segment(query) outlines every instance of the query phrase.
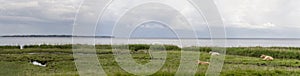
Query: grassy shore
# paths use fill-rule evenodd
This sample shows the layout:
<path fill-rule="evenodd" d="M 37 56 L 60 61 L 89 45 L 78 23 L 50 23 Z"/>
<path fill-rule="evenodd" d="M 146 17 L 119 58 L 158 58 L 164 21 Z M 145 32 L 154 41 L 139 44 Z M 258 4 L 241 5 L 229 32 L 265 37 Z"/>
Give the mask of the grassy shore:
<path fill-rule="evenodd" d="M 26 46 L 21 51 L 18 46 L 0 46 L 0 76 L 79 76 L 75 65 L 74 60 L 72 53 L 72 45 L 42 45 L 40 46 L 35 45 L 31 46 Z M 300 75 L 300 48 L 292 47 L 232 47 L 227 49 L 227 53 L 222 71 L 220 76 L 295 76 Z M 96 45 L 96 49 L 99 61 L 101 65 L 105 71 L 109 76 L 117 76 L 121 75 L 124 76 L 133 75 L 120 68 L 114 58 L 110 45 Z M 166 45 L 164 49 L 167 49 L 167 59 L 163 67 L 157 72 L 152 76 L 161 76 L 159 75 L 170 76 L 175 75 L 178 68 L 180 62 L 181 48 L 174 46 L 170 45 Z M 149 53 L 141 52 L 150 48 L 150 45 L 129 45 L 133 58 L 139 63 L 143 64 L 149 62 L 150 58 Z M 201 51 L 200 60 L 209 61 L 211 56 L 207 53 L 212 50 L 208 47 L 187 47 L 195 50 L 189 50 L 189 52 Z M 196 75 L 199 76 L 204 76 L 207 69 L 209 65 L 199 65 Z M 30 60 L 47 61 L 47 67 L 41 67 L 30 64 Z M 273 61 L 262 61 L 258 56 L 262 54 L 270 55 L 276 59 Z"/>

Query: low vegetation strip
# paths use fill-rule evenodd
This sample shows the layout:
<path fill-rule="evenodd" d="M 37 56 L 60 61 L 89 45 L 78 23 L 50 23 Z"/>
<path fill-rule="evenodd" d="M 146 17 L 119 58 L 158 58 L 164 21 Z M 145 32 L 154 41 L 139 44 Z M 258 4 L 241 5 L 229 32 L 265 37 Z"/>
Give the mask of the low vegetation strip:
<path fill-rule="evenodd" d="M 258 57 L 262 54 L 270 55 L 271 56 L 276 58 L 285 59 L 299 59 L 300 61 L 300 49 L 297 47 L 228 47 L 226 53 L 228 55 L 238 55 L 243 56 Z M 44 52 L 44 49 L 55 49 L 57 50 L 52 50 L 47 52 L 57 52 L 68 53 L 72 53 L 72 45 L 26 45 L 28 46 L 24 46 L 25 51 L 19 51 L 15 49 L 19 49 L 19 46 L 0 46 L 0 53 L 19 53 L 38 52 Z M 180 49 L 191 51 L 195 51 L 208 52 L 212 51 L 210 47 L 191 47 L 179 48 L 178 46 L 170 45 L 164 45 L 164 48 L 167 50 L 182 50 Z M 130 44 L 127 48 L 133 51 L 144 50 L 148 50 L 151 46 L 152 45 L 140 44 Z M 95 48 L 98 49 L 112 49 L 112 46 L 110 45 L 96 45 Z M 59 50 L 61 49 L 70 49 L 68 50 Z M 110 52 L 105 52 L 108 53 L 112 53 Z M 30 50 L 25 50 L 28 49 Z"/>

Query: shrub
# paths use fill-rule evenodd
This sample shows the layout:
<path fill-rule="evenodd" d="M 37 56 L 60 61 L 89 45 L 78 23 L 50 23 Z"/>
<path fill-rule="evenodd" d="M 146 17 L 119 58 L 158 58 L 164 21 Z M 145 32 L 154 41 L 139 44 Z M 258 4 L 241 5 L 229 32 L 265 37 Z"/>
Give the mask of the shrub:
<path fill-rule="evenodd" d="M 66 49 L 72 49 L 72 45 L 71 44 L 65 45 L 48 45 L 42 44 L 44 45 L 25 45 L 24 48 L 39 48 L 46 49 L 53 48 Z"/>
<path fill-rule="evenodd" d="M 21 47 L 19 46 L 0 46 L 0 49 L 19 49 Z"/>
<path fill-rule="evenodd" d="M 229 47 L 231 48 L 227 48 L 226 54 L 231 55 L 249 56 L 252 57 L 260 57 L 260 55 L 265 54 L 265 55 L 269 55 L 275 58 L 288 59 L 300 59 L 300 50 L 296 47 L 285 47 L 287 48 L 283 47 Z M 183 48 L 184 50 L 189 51 L 195 51 L 208 52 L 212 51 L 211 47 L 187 47 Z"/>

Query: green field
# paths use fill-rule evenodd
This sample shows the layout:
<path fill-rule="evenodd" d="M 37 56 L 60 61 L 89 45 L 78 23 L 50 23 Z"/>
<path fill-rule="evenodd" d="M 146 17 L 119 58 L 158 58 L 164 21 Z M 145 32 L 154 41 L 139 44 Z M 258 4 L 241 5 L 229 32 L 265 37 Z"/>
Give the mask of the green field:
<path fill-rule="evenodd" d="M 25 46 L 25 49 L 20 50 L 17 46 L 0 46 L 0 76 L 79 76 L 75 65 L 74 60 L 72 53 L 72 45 L 61 45 L 57 46 L 44 45 L 40 46 Z M 233 47 L 231 48 L 227 48 L 227 53 L 222 71 L 221 76 L 300 76 L 300 48 L 290 47 Z M 105 72 L 110 76 L 129 76 L 133 75 L 121 69 L 118 65 L 114 58 L 110 45 L 96 45 L 98 58 Z M 170 45 L 166 45 L 167 53 L 167 58 L 166 62 L 162 68 L 152 76 L 171 76 L 175 75 L 179 65 L 180 61 L 180 48 Z M 138 63 L 143 64 L 149 62 L 150 58 L 148 52 L 142 52 L 150 48 L 148 45 L 130 45 L 129 47 L 131 51 L 132 56 Z M 208 47 L 189 47 L 195 49 L 188 52 L 192 52 L 201 51 L 200 60 L 205 61 L 209 61 L 211 56 L 207 53 L 212 50 Z M 209 65 L 199 65 L 196 75 L 199 76 L 204 76 L 207 69 Z M 47 61 L 47 67 L 41 67 L 30 64 L 30 60 Z M 276 59 L 273 61 L 264 61 L 258 57 L 262 54 L 270 55 Z"/>

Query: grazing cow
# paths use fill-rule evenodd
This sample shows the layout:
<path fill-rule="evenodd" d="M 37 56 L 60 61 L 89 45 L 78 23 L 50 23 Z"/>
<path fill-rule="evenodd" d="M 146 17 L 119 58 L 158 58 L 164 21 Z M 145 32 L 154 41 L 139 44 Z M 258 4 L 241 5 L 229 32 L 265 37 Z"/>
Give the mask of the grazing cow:
<path fill-rule="evenodd" d="M 209 65 L 211 63 L 207 62 L 198 60 L 198 64 L 203 65 Z"/>
<path fill-rule="evenodd" d="M 46 62 L 33 61 L 31 63 L 34 65 L 45 67 L 46 67 Z"/>
<path fill-rule="evenodd" d="M 273 57 L 262 54 L 260 57 L 264 59 L 262 60 L 271 61 L 275 59 Z"/>
<path fill-rule="evenodd" d="M 217 56 L 221 54 L 217 52 L 212 52 L 212 51 L 208 53 L 211 55 L 217 55 Z"/>

